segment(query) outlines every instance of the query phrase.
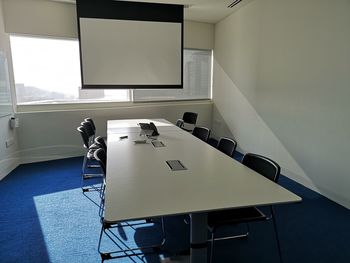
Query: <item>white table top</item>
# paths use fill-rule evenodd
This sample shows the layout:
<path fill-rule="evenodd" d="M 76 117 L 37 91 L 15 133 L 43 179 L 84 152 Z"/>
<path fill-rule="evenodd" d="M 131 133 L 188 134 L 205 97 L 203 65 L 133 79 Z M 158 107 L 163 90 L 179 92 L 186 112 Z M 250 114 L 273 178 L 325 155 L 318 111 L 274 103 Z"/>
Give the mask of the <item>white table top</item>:
<path fill-rule="evenodd" d="M 108 121 L 108 126 L 107 133 L 108 135 L 113 134 L 123 134 L 123 132 L 126 136 L 128 133 L 134 133 L 132 132 L 140 133 L 140 128 L 139 123 L 146 123 L 153 122 L 156 126 L 158 130 L 158 131 L 177 130 L 178 128 L 171 123 L 166 120 L 162 119 L 128 119 L 126 120 L 116 120 Z"/>
<path fill-rule="evenodd" d="M 140 128 L 134 125 L 139 122 L 149 122 L 150 120 L 120 120 L 108 122 L 107 184 L 106 189 L 105 212 L 105 221 L 114 222 L 135 219 L 187 213 L 263 205 L 284 203 L 301 201 L 301 198 L 246 167 L 190 134 L 164 120 L 159 123 L 155 123 L 160 133 L 158 140 L 163 142 L 167 146 L 156 148 L 150 143 L 144 144 L 135 144 L 134 140 L 140 139 Z M 166 160 L 179 160 L 189 169 L 182 171 L 172 171 L 167 164 Z M 125 129 L 119 130 L 115 127 L 124 128 L 134 128 L 128 131 Z M 128 135 L 127 139 L 119 139 L 123 135 Z"/>

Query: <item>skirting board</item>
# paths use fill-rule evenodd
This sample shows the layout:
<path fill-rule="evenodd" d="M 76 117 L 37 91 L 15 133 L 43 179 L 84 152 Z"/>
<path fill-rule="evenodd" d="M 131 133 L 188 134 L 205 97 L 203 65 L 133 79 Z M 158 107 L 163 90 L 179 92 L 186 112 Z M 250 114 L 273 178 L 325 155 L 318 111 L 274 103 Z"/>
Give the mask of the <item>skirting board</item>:
<path fill-rule="evenodd" d="M 291 172 L 285 169 L 282 170 L 283 174 L 283 175 L 296 182 L 311 190 L 312 190 L 322 195 L 336 203 L 348 209 L 350 209 L 350 200 L 342 198 L 341 196 L 335 196 L 332 192 L 327 189 L 325 189 L 315 185 L 309 178 L 306 178 Z"/>
<path fill-rule="evenodd" d="M 0 161 L 0 180 L 2 180 L 4 178 L 19 165 L 21 164 L 21 159 L 18 157 L 14 158 L 8 158 Z"/>
<path fill-rule="evenodd" d="M 71 145 L 54 145 L 52 146 L 38 147 L 27 149 L 20 151 L 21 160 L 21 164 L 37 162 L 46 161 L 57 159 L 69 158 L 71 157 L 82 156 L 84 153 L 81 146 Z"/>
<path fill-rule="evenodd" d="M 4 178 L 14 169 L 21 164 L 31 163 L 38 162 L 60 159 L 68 158 L 72 157 L 83 156 L 84 152 L 82 151 L 81 146 L 71 145 L 57 145 L 53 146 L 43 147 L 39 147 L 28 149 L 23 150 L 15 153 L 17 157 L 10 157 L 0 161 L 0 181 Z"/>

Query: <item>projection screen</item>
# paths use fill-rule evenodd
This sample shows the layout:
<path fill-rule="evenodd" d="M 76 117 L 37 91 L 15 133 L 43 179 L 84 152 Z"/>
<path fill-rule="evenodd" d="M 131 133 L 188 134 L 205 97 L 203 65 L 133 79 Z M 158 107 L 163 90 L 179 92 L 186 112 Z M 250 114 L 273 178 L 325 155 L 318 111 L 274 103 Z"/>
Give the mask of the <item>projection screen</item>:
<path fill-rule="evenodd" d="M 156 4 L 120 1 L 100 1 L 97 8 L 82 8 L 83 12 L 78 12 L 78 17 L 82 78 L 83 88 L 100 88 L 104 89 L 113 88 L 129 89 L 130 88 L 145 89 L 156 88 L 182 88 L 183 62 L 183 9 L 178 9 L 177 5 Z M 164 15 L 164 11 L 175 6 L 177 10 L 181 10 L 179 18 L 174 18 L 173 11 L 169 12 L 170 16 Z M 115 12 L 108 12 L 99 5 L 109 3 L 108 10 L 118 7 Z M 95 3 L 95 1 L 87 1 L 86 3 Z M 157 10 L 162 12 L 157 16 Z"/>

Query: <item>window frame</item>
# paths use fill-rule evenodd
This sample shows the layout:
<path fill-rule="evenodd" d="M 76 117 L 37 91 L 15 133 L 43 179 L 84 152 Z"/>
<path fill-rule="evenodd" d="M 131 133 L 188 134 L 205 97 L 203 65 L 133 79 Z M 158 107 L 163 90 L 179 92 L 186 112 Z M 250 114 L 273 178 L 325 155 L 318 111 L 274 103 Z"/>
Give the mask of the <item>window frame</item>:
<path fill-rule="evenodd" d="M 163 102 L 182 101 L 212 101 L 213 95 L 213 69 L 214 63 L 213 65 L 214 59 L 214 54 L 213 49 L 206 49 L 188 48 L 184 48 L 184 50 L 201 51 L 209 51 L 211 54 L 211 62 L 210 83 L 209 98 L 201 98 L 175 99 L 163 99 L 165 100 L 160 99 L 148 100 L 134 100 L 134 95 L 135 94 L 131 93 L 132 97 L 132 102 L 135 103 L 142 103 L 159 102 Z M 185 52 L 182 53 L 185 54 Z"/>
<path fill-rule="evenodd" d="M 18 104 L 17 99 L 17 93 L 15 85 L 14 69 L 13 67 L 12 52 L 10 40 L 10 36 L 28 37 L 32 38 L 47 39 L 63 40 L 78 41 L 78 39 L 73 37 L 47 36 L 27 34 L 10 33 L 8 39 L 9 53 L 9 66 L 11 82 L 12 82 L 11 91 L 14 111 L 19 113 L 34 112 L 45 112 L 56 111 L 73 110 L 96 109 L 102 109 L 124 107 L 130 107 L 144 104 L 151 105 L 171 105 L 191 102 L 197 103 L 208 102 L 212 102 L 213 90 L 213 71 L 214 53 L 212 49 L 207 49 L 185 48 L 183 49 L 192 50 L 196 50 L 211 51 L 211 71 L 210 96 L 209 98 L 195 99 L 180 99 L 164 100 L 134 101 L 134 90 L 128 89 L 129 101 L 98 100 L 94 101 L 76 101 L 66 102 L 38 103 Z"/>

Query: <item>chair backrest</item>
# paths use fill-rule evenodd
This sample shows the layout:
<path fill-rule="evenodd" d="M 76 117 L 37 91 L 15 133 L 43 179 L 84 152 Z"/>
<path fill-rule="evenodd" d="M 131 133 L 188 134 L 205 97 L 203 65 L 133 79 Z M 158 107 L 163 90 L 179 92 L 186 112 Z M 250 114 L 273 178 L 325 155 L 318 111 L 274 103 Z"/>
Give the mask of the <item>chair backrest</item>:
<path fill-rule="evenodd" d="M 184 126 L 184 121 L 182 119 L 178 119 L 176 123 L 176 127 L 177 126 L 181 128 Z"/>
<path fill-rule="evenodd" d="M 81 135 L 83 142 L 83 146 L 87 149 L 88 149 L 90 145 L 89 141 L 89 137 L 84 127 L 83 126 L 79 126 L 77 129 L 78 131 Z"/>
<path fill-rule="evenodd" d="M 182 120 L 186 123 L 195 125 L 196 123 L 198 114 L 193 112 L 185 112 L 183 115 L 183 116 Z"/>
<path fill-rule="evenodd" d="M 260 174 L 271 180 L 275 182 L 278 182 L 279 177 L 280 173 L 280 167 L 277 163 L 270 159 L 266 157 L 259 155 L 251 153 L 246 153 L 243 158 L 242 163 L 243 164 L 248 167 Z"/>
<path fill-rule="evenodd" d="M 100 146 L 100 148 L 105 149 L 103 150 L 107 151 L 107 146 L 104 139 L 102 138 L 104 137 L 98 136 L 97 136 L 94 141 L 96 145 Z"/>
<path fill-rule="evenodd" d="M 210 134 L 210 130 L 208 128 L 204 127 L 195 127 L 193 130 L 192 134 L 203 141 L 206 142 L 208 141 Z"/>
<path fill-rule="evenodd" d="M 103 171 L 104 177 L 106 176 L 106 161 L 107 157 L 106 152 L 103 148 L 101 148 L 97 149 L 94 153 L 94 155 L 95 161 L 96 159 L 99 163 Z"/>
<path fill-rule="evenodd" d="M 235 150 L 237 146 L 237 142 L 235 140 L 225 137 L 221 137 L 218 143 L 217 148 L 219 150 L 229 156 L 232 157 Z"/>
<path fill-rule="evenodd" d="M 96 131 L 96 127 L 93 120 L 91 120 L 93 119 L 89 117 L 84 119 L 85 122 L 89 122 L 90 123 L 92 128 L 95 133 Z"/>
<path fill-rule="evenodd" d="M 93 137 L 95 135 L 95 131 L 94 131 L 93 127 L 90 122 L 86 121 L 82 122 L 81 124 L 84 128 L 86 132 L 89 137 Z"/>

